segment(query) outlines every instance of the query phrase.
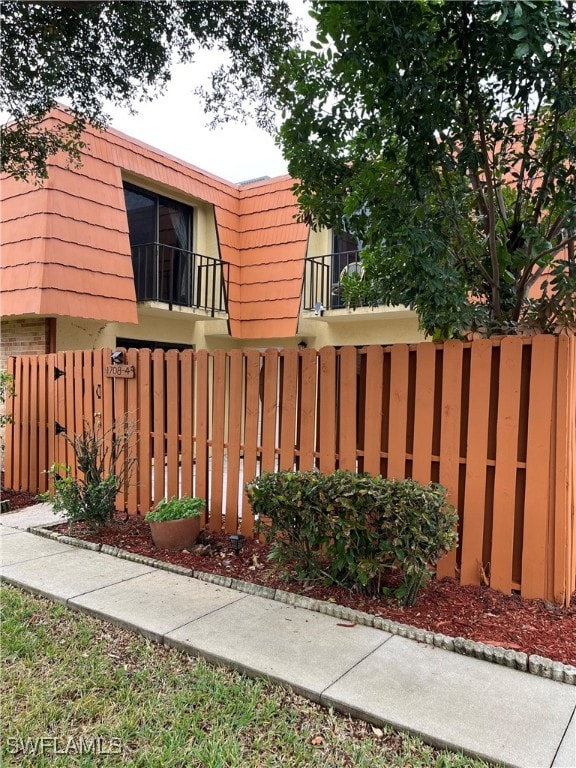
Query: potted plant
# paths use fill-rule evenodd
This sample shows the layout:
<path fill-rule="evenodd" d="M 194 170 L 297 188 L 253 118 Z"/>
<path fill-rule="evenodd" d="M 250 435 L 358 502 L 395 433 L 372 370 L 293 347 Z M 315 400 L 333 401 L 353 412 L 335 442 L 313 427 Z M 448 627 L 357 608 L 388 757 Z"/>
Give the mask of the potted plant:
<path fill-rule="evenodd" d="M 197 541 L 201 528 L 201 514 L 205 506 L 205 501 L 197 497 L 184 496 L 179 498 L 162 499 L 153 510 L 148 512 L 145 519 L 149 523 L 151 534 L 156 548 L 172 551 L 176 551 L 189 548 Z"/>

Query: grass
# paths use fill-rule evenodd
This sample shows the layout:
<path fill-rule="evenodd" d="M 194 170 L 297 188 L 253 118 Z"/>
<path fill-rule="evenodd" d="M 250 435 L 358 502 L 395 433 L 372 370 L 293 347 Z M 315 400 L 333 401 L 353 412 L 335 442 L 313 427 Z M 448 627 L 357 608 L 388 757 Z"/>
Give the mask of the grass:
<path fill-rule="evenodd" d="M 119 766 L 161 768 L 308 768 L 316 766 L 327 768 L 421 768 L 486 768 L 486 763 L 427 746 L 417 738 L 388 729 L 380 729 L 324 709 L 283 688 L 224 669 L 151 642 L 132 633 L 5 585 L 0 588 L 2 612 L 1 745 L 0 764 L 7 766 Z"/>

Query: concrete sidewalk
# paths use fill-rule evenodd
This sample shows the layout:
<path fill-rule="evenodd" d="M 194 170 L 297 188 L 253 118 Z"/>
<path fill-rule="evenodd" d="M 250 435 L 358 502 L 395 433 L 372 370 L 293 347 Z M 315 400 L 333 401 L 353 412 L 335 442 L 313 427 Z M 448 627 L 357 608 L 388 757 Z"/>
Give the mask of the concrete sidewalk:
<path fill-rule="evenodd" d="M 89 550 L 80 549 L 26 532 L 25 527 L 55 522 L 51 509 L 39 507 L 0 516 L 1 576 L 6 581 L 139 632 L 152 639 L 254 675 L 261 675 L 289 686 L 313 700 L 377 724 L 386 723 L 416 733 L 430 743 L 473 754 L 490 761 L 526 768 L 576 768 L 576 687 L 420 643 L 369 627 L 356 625 L 328 616 Z"/>

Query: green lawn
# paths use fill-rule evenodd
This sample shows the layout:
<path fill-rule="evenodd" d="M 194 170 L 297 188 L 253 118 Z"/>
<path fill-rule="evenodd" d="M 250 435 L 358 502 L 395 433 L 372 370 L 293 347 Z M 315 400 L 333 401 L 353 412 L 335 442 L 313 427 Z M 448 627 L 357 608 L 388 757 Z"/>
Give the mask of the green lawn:
<path fill-rule="evenodd" d="M 2 613 L 2 744 L 1 765 L 32 766 L 141 766 L 145 768 L 217 768 L 312 767 L 389 768 L 393 767 L 478 768 L 486 763 L 431 748 L 414 737 L 388 730 L 381 730 L 322 708 L 282 688 L 223 669 L 150 642 L 134 634 L 5 585 L 0 590 Z"/>

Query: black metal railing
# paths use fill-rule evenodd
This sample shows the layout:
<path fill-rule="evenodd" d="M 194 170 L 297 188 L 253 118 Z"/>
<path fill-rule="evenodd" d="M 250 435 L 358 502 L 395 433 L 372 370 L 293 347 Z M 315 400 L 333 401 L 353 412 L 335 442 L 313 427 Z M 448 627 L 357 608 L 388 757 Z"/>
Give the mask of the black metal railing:
<path fill-rule="evenodd" d="M 339 253 L 335 253 L 314 257 L 307 257 L 305 265 L 302 306 L 304 310 L 322 311 L 328 309 L 339 309 L 345 306 L 342 293 L 342 277 L 346 274 L 361 273 L 360 251 L 356 250 Z"/>
<path fill-rule="evenodd" d="M 171 310 L 174 305 L 198 309 L 208 312 L 213 316 L 218 312 L 227 311 L 227 300 L 228 264 L 217 259 L 159 243 L 151 243 L 132 247 L 132 259 L 137 300 L 158 302 L 168 304 Z"/>

